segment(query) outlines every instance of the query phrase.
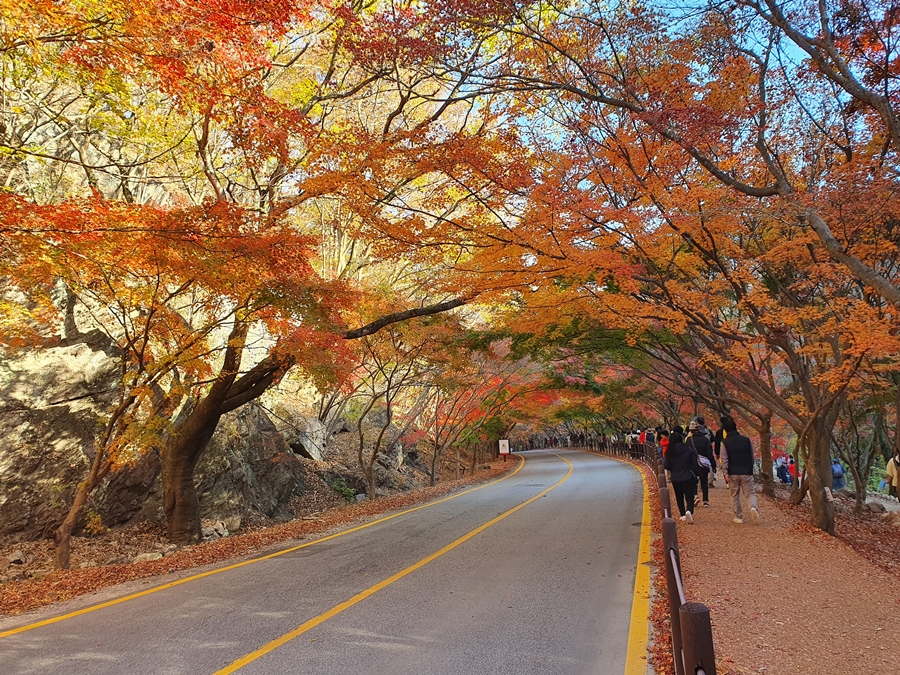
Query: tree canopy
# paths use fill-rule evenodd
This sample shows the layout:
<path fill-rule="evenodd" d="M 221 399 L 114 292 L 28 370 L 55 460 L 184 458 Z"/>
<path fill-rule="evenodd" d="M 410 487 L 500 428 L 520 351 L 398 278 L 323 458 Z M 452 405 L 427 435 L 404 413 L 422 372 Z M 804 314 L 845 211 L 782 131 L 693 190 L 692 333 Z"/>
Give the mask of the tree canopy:
<path fill-rule="evenodd" d="M 189 541 L 200 533 L 191 473 L 221 415 L 265 393 L 291 371 L 302 371 L 322 391 L 361 391 L 415 413 L 435 449 L 472 441 L 494 419 L 499 428 L 621 418 L 677 422 L 687 403 L 737 415 L 767 439 L 773 420 L 791 429 L 804 464 L 815 525 L 833 533 L 829 464 L 833 452 L 870 457 L 847 446 L 847 430 L 862 426 L 888 450 L 898 446 L 898 143 L 895 10 L 890 3 L 737 1 L 724 3 L 470 2 L 223 0 L 210 3 L 0 1 L 0 232 L 0 343 L 5 350 L 35 349 L 77 338 L 89 322 L 121 361 L 121 390 L 86 490 L 113 468 L 124 448 L 160 446 L 170 537 Z M 393 389 L 399 372 L 415 381 L 416 396 Z"/>

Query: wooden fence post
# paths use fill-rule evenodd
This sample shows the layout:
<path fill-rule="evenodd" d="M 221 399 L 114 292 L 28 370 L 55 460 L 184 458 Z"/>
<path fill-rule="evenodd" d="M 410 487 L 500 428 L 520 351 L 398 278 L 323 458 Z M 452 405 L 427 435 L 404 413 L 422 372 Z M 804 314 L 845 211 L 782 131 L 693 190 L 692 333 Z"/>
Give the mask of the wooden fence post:
<path fill-rule="evenodd" d="M 661 487 L 659 491 L 662 514 L 662 518 L 671 518 L 672 516 L 670 491 L 668 487 Z"/>
<path fill-rule="evenodd" d="M 697 668 L 703 668 L 705 675 L 715 675 L 716 669 L 709 609 L 701 603 L 695 602 L 689 602 L 682 605 L 679 611 L 685 667 L 690 675 L 695 675 Z"/>

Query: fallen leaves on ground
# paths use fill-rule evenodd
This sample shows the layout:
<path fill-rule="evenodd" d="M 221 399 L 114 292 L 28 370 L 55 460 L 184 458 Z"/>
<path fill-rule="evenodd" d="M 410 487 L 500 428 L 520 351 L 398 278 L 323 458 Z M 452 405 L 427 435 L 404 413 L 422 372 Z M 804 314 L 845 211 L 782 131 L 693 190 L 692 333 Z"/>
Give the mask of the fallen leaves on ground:
<path fill-rule="evenodd" d="M 900 641 L 900 628 L 895 621 L 898 593 L 893 590 L 900 556 L 896 530 L 887 518 L 871 513 L 853 513 L 853 502 L 838 501 L 835 538 L 810 525 L 810 504 L 790 505 L 787 490 L 779 490 L 776 499 L 759 496 L 762 520 L 759 525 L 732 523 L 732 506 L 728 490 L 717 488 L 710 491 L 711 507 L 697 510 L 695 526 L 679 524 L 678 531 L 685 586 L 689 599 L 700 601 L 710 607 L 717 662 L 717 672 L 738 675 L 761 672 L 771 675 L 819 675 L 824 669 L 831 673 L 868 672 L 900 672 L 900 656 L 894 646 Z"/>

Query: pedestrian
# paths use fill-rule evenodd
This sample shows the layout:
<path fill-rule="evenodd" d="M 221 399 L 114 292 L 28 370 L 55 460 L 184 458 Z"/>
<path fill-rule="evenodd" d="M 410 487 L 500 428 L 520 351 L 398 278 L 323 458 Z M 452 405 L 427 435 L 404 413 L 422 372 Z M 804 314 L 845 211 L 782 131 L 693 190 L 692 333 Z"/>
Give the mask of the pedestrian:
<path fill-rule="evenodd" d="M 900 489 L 900 449 L 895 449 L 893 457 L 887 462 L 886 469 L 886 479 L 888 487 L 889 496 L 898 497 L 898 489 Z"/>
<path fill-rule="evenodd" d="M 711 455 L 712 459 L 712 468 L 708 475 L 708 487 L 715 487 L 716 471 L 716 464 L 715 459 L 718 458 L 718 453 L 714 452 L 713 445 L 715 441 L 715 435 L 706 425 L 704 416 L 697 416 L 694 421 L 697 423 L 697 428 L 699 432 L 706 436 L 710 444 Z"/>
<path fill-rule="evenodd" d="M 749 438 L 740 434 L 733 419 L 729 418 L 723 425 L 723 435 L 721 457 L 723 472 L 732 497 L 734 516 L 733 522 L 740 524 L 744 523 L 741 499 L 742 493 L 750 506 L 751 518 L 754 523 L 758 523 L 760 519 L 758 502 L 755 492 L 753 473 L 754 459 L 752 445 Z"/>
<path fill-rule="evenodd" d="M 659 441 L 660 452 L 660 456 L 664 458 L 667 452 L 670 440 L 669 439 L 669 433 L 666 429 L 661 429 L 659 433 L 660 436 Z"/>
<path fill-rule="evenodd" d="M 781 482 L 787 484 L 789 484 L 793 481 L 789 472 L 786 464 L 782 463 L 777 466 L 777 475 Z"/>
<path fill-rule="evenodd" d="M 656 447 L 656 434 L 654 429 L 649 428 L 645 430 L 645 443 L 652 447 Z"/>
<path fill-rule="evenodd" d="M 721 447 L 725 431 L 724 428 L 726 423 L 734 420 L 728 415 L 724 415 L 720 417 L 720 427 L 716 432 L 713 438 L 713 446 L 714 454 L 717 460 L 720 460 L 721 456 Z"/>
<path fill-rule="evenodd" d="M 836 491 L 845 487 L 845 472 L 838 459 L 833 457 L 832 462 L 831 469 L 833 480 L 832 490 Z"/>
<path fill-rule="evenodd" d="M 694 419 L 698 426 L 697 427 L 698 431 L 707 437 L 711 445 L 714 439 L 714 435 L 710 429 L 709 430 L 705 423 L 705 418 L 702 416 L 698 416 Z"/>
<path fill-rule="evenodd" d="M 679 426 L 669 434 L 669 442 L 664 461 L 664 468 L 670 472 L 671 482 L 675 493 L 677 505 L 681 516 L 680 520 L 692 525 L 694 521 L 692 514 L 694 506 L 696 487 L 696 480 L 701 470 L 698 460 L 698 455 L 697 451 L 685 444 Z"/>
<path fill-rule="evenodd" d="M 709 507 L 709 478 L 716 470 L 716 463 L 707 429 L 705 433 L 698 419 L 689 423 L 689 433 L 686 442 L 691 448 L 697 452 L 700 469 L 698 478 L 702 494 L 702 502 L 704 507 Z"/>

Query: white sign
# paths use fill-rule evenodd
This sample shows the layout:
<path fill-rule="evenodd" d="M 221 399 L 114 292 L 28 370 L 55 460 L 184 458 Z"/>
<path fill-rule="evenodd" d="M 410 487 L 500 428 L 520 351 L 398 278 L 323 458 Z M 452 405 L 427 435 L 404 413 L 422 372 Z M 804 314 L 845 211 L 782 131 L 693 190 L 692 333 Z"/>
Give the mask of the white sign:
<path fill-rule="evenodd" d="M 507 439 L 500 439 L 499 442 L 499 454 L 510 454 L 509 442 Z"/>

